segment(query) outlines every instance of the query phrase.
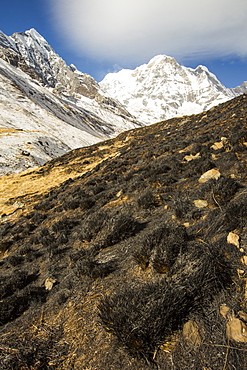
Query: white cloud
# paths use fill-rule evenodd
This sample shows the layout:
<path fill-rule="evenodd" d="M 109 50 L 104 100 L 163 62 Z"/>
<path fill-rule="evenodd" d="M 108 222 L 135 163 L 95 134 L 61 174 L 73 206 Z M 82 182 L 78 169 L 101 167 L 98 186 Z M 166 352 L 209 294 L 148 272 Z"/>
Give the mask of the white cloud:
<path fill-rule="evenodd" d="M 197 55 L 201 57 L 220 57 L 230 55 L 247 56 L 247 0 L 241 0 L 50 0 L 56 25 L 67 39 L 79 52 L 98 59 L 120 64 L 129 63 L 139 63 L 147 60 L 157 54 L 167 54 L 183 60 Z"/>

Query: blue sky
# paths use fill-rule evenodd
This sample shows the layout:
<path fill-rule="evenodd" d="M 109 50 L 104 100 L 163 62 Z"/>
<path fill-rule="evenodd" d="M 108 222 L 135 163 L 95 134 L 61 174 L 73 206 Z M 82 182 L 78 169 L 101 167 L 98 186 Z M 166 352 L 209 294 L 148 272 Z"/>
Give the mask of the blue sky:
<path fill-rule="evenodd" d="M 5 34 L 10 35 L 15 32 L 23 32 L 34 27 L 50 44 L 61 57 L 69 64 L 75 64 L 78 69 L 93 76 L 96 80 L 100 81 L 106 73 L 118 70 L 122 68 L 134 68 L 139 65 L 148 62 L 154 55 L 163 54 L 173 56 L 181 64 L 195 68 L 198 64 L 206 65 L 226 87 L 235 87 L 247 80 L 247 0 L 241 0 L 164 0 L 107 0 L 1 0 L 0 28 Z"/>

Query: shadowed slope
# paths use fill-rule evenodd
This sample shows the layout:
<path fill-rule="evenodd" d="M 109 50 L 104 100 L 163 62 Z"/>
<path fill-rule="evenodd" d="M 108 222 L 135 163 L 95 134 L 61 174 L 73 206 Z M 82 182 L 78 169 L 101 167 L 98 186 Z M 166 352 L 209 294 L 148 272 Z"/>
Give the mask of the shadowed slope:
<path fill-rule="evenodd" d="M 50 162 L 36 170 L 0 178 L 0 185 L 3 190 L 1 236 L 0 316 L 1 320 L 0 343 L 1 350 L 0 363 L 3 369 L 180 369 L 243 369 L 247 366 L 246 359 L 247 343 L 245 333 L 247 312 L 246 299 L 247 211 L 246 170 L 247 128 L 246 122 L 247 96 L 243 95 L 202 114 L 173 119 L 140 129 L 128 131 L 111 140 L 71 152 Z M 205 172 L 215 178 L 205 179 Z M 237 336 L 233 334 L 233 323 L 237 332 Z"/>

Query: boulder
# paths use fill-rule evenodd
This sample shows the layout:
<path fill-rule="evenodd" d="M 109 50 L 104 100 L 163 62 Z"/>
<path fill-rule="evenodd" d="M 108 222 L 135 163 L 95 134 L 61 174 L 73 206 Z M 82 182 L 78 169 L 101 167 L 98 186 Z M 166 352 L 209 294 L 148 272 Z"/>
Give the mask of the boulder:
<path fill-rule="evenodd" d="M 199 179 L 199 183 L 204 183 L 211 179 L 215 179 L 217 180 L 221 175 L 219 171 L 220 170 L 218 170 L 214 168 L 212 169 L 207 171 L 203 174 L 201 176 Z"/>

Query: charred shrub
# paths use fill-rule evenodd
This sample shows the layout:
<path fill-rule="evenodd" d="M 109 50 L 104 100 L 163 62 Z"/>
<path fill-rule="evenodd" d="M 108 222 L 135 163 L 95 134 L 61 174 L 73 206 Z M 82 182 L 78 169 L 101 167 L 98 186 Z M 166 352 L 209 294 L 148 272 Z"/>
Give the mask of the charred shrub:
<path fill-rule="evenodd" d="M 46 227 L 40 229 L 39 233 L 36 233 L 38 234 L 31 239 L 32 243 L 37 244 L 41 243 L 44 247 L 48 247 L 52 244 L 54 243 L 54 237 Z"/>
<path fill-rule="evenodd" d="M 206 223 L 209 225 L 207 235 L 211 235 L 215 233 L 229 232 L 237 228 L 241 228 L 247 226 L 247 193 L 244 192 L 237 195 L 232 199 L 229 202 L 219 213 L 215 211 L 210 213 Z"/>
<path fill-rule="evenodd" d="M 207 158 L 203 157 L 199 158 L 197 158 L 193 160 L 188 162 L 185 167 L 186 172 L 186 176 L 199 176 L 203 174 L 205 172 L 215 167 L 215 164 Z"/>
<path fill-rule="evenodd" d="M 229 203 L 226 208 L 225 215 L 225 221 L 226 221 L 228 225 L 228 230 L 229 228 L 233 229 L 237 227 L 242 227 L 247 225 L 247 193 L 246 191 L 234 197 Z"/>
<path fill-rule="evenodd" d="M 181 326 L 188 315 L 193 305 L 193 296 L 187 292 L 184 288 L 177 285 L 169 286 L 165 280 L 160 283 L 149 284 L 132 289 L 128 288 L 123 289 L 121 292 L 105 298 L 101 302 L 99 306 L 99 316 L 106 330 L 114 334 L 118 341 L 119 345 L 125 347 L 132 355 L 145 357 L 152 360 L 155 349 L 164 342 L 165 339 Z"/>
<path fill-rule="evenodd" d="M 134 235 L 139 230 L 141 225 L 135 220 L 133 216 L 123 213 L 112 216 L 108 221 L 104 223 L 102 228 L 95 241 L 96 245 L 101 248 L 105 248 L 106 247 L 111 246 L 129 237 Z"/>
<path fill-rule="evenodd" d="M 156 197 L 153 193 L 151 189 L 146 189 L 143 194 L 141 194 L 137 200 L 137 202 L 138 206 L 143 208 L 145 209 L 149 209 L 158 206 L 158 201 Z"/>
<path fill-rule="evenodd" d="M 15 293 L 7 298 L 0 302 L 0 325 L 3 325 L 9 322 L 14 320 L 23 314 L 29 307 L 31 303 L 35 301 L 38 302 L 45 302 L 47 294 L 47 292 L 44 288 L 38 287 L 27 287 L 19 292 Z"/>
<path fill-rule="evenodd" d="M 3 237 L 7 235 L 10 231 L 13 225 L 9 222 L 8 222 L 4 224 L 1 224 L 0 227 L 0 236 Z"/>
<path fill-rule="evenodd" d="M 58 221 L 52 224 L 52 230 L 57 233 L 62 231 L 67 233 L 65 234 L 69 235 L 72 232 L 73 228 L 79 224 L 79 221 L 75 219 L 69 218 L 65 216 Z"/>
<path fill-rule="evenodd" d="M 1 239 L 3 240 L 0 240 L 0 252 L 4 252 L 10 248 L 13 244 L 14 242 L 14 238 L 10 236 L 8 236 Z"/>
<path fill-rule="evenodd" d="M 223 290 L 229 289 L 232 285 L 232 267 L 223 255 L 217 250 L 217 246 L 206 246 L 201 243 L 195 242 L 188 252 L 180 255 L 173 267 L 169 278 L 155 283 L 142 285 L 138 287 L 125 287 L 120 292 L 107 297 L 102 300 L 99 306 L 99 316 L 107 331 L 113 333 L 116 337 L 120 345 L 125 347 L 134 355 L 140 355 L 151 359 L 156 348 L 167 340 L 173 332 L 181 328 L 182 324 L 186 321 L 190 313 L 205 312 L 205 306 L 211 304 L 211 300 Z"/>
<path fill-rule="evenodd" d="M 84 210 L 87 210 L 93 207 L 95 203 L 95 201 L 91 199 L 91 198 L 87 196 L 83 198 L 80 198 L 80 197 L 76 195 L 74 198 L 64 199 L 63 202 L 63 208 L 66 210 L 71 209 L 73 210 L 79 208 L 79 207 Z"/>
<path fill-rule="evenodd" d="M 45 211 L 45 212 L 50 210 L 50 209 L 54 208 L 55 204 L 55 202 L 54 201 L 50 201 L 49 199 L 45 200 L 44 200 L 36 204 L 34 207 L 35 210 L 40 210 Z"/>
<path fill-rule="evenodd" d="M 84 210 L 88 210 L 92 208 L 95 204 L 95 201 L 92 199 L 88 197 L 86 198 L 84 198 L 81 202 L 80 207 Z"/>
<path fill-rule="evenodd" d="M 216 181 L 215 182 L 213 188 L 212 186 L 213 198 L 214 202 L 218 205 L 226 205 L 235 194 L 239 188 L 241 186 L 232 178 L 225 177 L 221 177 Z"/>
<path fill-rule="evenodd" d="M 102 228 L 104 223 L 108 221 L 110 217 L 106 211 L 97 211 L 99 212 L 95 212 L 88 216 L 88 218 L 82 221 L 81 227 L 80 238 L 82 240 L 90 241 L 96 237 L 98 233 Z"/>
<path fill-rule="evenodd" d="M 181 196 L 183 195 L 179 196 L 174 200 L 174 206 L 175 214 L 178 219 L 182 219 L 185 217 L 191 218 L 191 214 L 193 207 L 193 206 L 189 197 L 187 196 Z"/>
<path fill-rule="evenodd" d="M 64 207 L 66 210 L 71 209 L 73 210 L 79 208 L 80 204 L 80 201 L 77 199 L 74 199 L 70 200 L 68 202 L 64 203 Z"/>
<path fill-rule="evenodd" d="M 12 266 L 17 266 L 23 263 L 24 261 L 24 257 L 20 255 L 16 254 L 14 255 L 10 255 L 12 256 L 7 257 L 7 261 L 6 262 Z"/>
<path fill-rule="evenodd" d="M 62 325 L 54 327 L 50 330 L 43 331 L 41 336 L 35 336 L 28 332 L 27 331 L 23 332 L 21 337 L 14 340 L 12 338 L 9 343 L 6 339 L 3 343 L 3 347 L 8 348 L 7 346 L 16 348 L 16 350 L 11 352 L 6 349 L 2 351 L 2 355 L 0 361 L 2 370 L 12 369 L 10 370 L 31 369 L 47 370 L 53 368 L 61 368 L 65 356 L 67 356 L 69 352 L 68 347 L 69 345 L 62 340 L 63 335 Z"/>
<path fill-rule="evenodd" d="M 171 266 L 174 264 L 179 253 L 187 251 L 186 245 L 187 246 L 188 235 L 184 226 L 175 226 L 164 223 L 160 225 L 153 230 L 147 234 L 145 233 L 139 249 L 133 253 L 133 256 L 144 270 L 149 264 L 152 261 L 153 268 L 160 273 L 164 273 L 170 270 Z"/>
<path fill-rule="evenodd" d="M 14 271 L 11 275 L 11 276 L 2 277 L 0 281 L 0 299 L 3 299 L 11 295 L 27 286 L 29 284 L 37 279 L 37 275 L 35 274 L 27 275 L 29 274 L 25 271 L 19 270 L 21 271 Z"/>
<path fill-rule="evenodd" d="M 42 213 L 37 211 L 34 211 L 32 212 L 26 216 L 27 218 L 33 220 L 31 221 L 37 224 L 39 224 L 43 222 L 47 217 L 46 215 Z"/>
<path fill-rule="evenodd" d="M 233 129 L 233 132 L 230 140 L 232 145 L 234 146 L 241 143 L 242 142 L 247 140 L 247 131 L 245 126 L 241 124 L 236 124 Z"/>
<path fill-rule="evenodd" d="M 107 276 L 113 272 L 117 269 L 117 264 L 115 260 L 100 263 L 92 258 L 86 258 L 86 259 L 78 261 L 77 266 L 77 272 L 80 274 L 85 275 L 89 277 L 94 279 L 99 278 L 103 278 Z"/>
<path fill-rule="evenodd" d="M 233 282 L 232 278 L 235 274 L 231 261 L 228 260 L 222 251 L 222 243 L 216 244 L 206 244 L 194 241 L 188 245 L 188 252 L 180 255 L 170 272 L 171 275 L 175 276 L 175 281 L 182 283 L 187 289 L 192 289 L 195 293 L 196 302 L 200 305 L 195 307 L 198 310 L 212 298 L 224 289 L 229 289 Z"/>
<path fill-rule="evenodd" d="M 18 296 L 12 296 L 0 302 L 0 314 L 1 312 L 0 319 L 0 326 L 5 324 L 16 319 L 16 318 L 20 316 L 28 309 L 29 305 L 29 298 L 25 295 L 21 294 Z"/>
<path fill-rule="evenodd" d="M 171 169 L 171 168 L 167 163 L 167 159 L 159 158 L 152 162 L 152 166 L 150 166 L 149 176 L 154 176 L 160 174 L 164 174 L 170 171 Z"/>

